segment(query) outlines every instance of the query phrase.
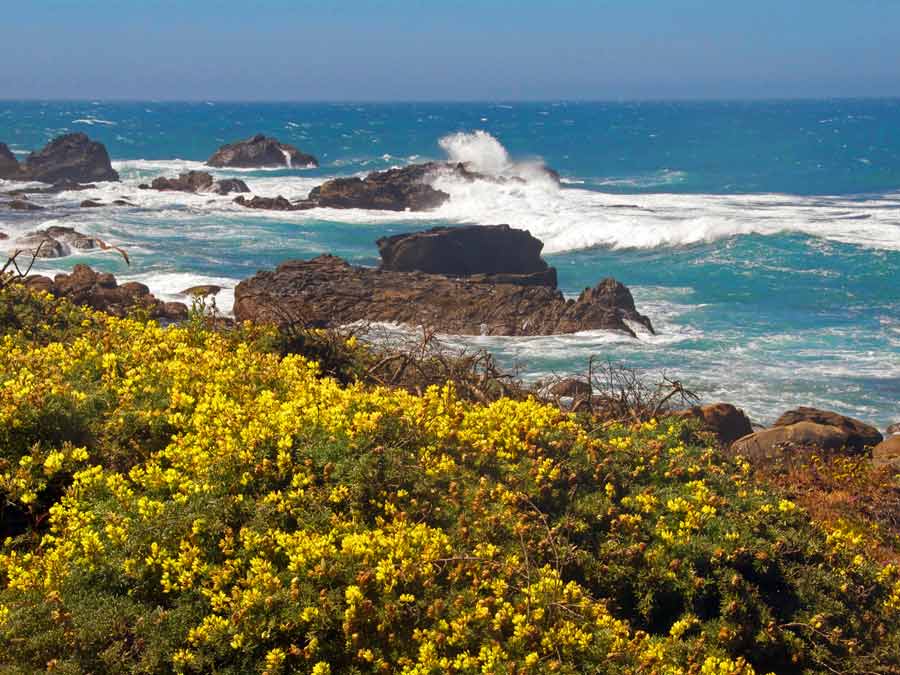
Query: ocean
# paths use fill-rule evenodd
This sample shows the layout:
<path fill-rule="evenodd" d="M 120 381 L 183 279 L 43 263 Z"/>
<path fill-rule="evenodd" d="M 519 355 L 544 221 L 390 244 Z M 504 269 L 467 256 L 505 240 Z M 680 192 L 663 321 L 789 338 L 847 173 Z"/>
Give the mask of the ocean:
<path fill-rule="evenodd" d="M 856 416 L 882 428 L 900 419 L 900 99 L 753 102 L 274 104 L 134 102 L 0 102 L 0 139 L 21 157 L 63 132 L 82 131 L 106 145 L 123 182 L 42 198 L 49 211 L 28 215 L 0 213 L 0 230 L 13 236 L 42 226 L 67 225 L 125 247 L 131 256 L 131 267 L 114 254 L 88 253 L 37 263 L 34 271 L 52 274 L 82 262 L 117 275 L 120 280 L 140 280 L 166 300 L 195 283 L 216 283 L 226 287 L 216 304 L 227 313 L 237 281 L 289 259 L 333 253 L 365 266 L 378 264 L 375 238 L 445 224 L 507 224 L 528 230 L 545 243 L 545 258 L 558 268 L 561 291 L 571 296 L 609 275 L 631 287 L 638 309 L 653 320 L 657 335 L 640 332 L 637 339 L 602 331 L 539 338 L 445 337 L 447 343 L 488 348 L 527 379 L 585 371 L 590 355 L 633 367 L 650 377 L 676 377 L 708 402 L 727 401 L 743 407 L 755 422 L 768 423 L 789 407 L 808 404 Z M 329 177 L 359 174 L 432 159 L 471 161 L 485 173 L 532 175 L 525 183 L 465 182 L 443 177 L 437 186 L 452 195 L 447 205 L 429 213 L 385 213 L 320 209 L 290 213 L 249 210 L 232 203 L 232 197 L 141 191 L 138 183 L 196 168 L 221 145 L 258 133 L 271 135 L 321 159 L 319 169 L 211 170 L 216 177 L 240 176 L 255 194 L 298 198 Z M 110 200 L 122 197 L 135 208 L 78 209 L 81 199 Z M 528 169 L 540 161 L 561 173 L 561 187 Z"/>

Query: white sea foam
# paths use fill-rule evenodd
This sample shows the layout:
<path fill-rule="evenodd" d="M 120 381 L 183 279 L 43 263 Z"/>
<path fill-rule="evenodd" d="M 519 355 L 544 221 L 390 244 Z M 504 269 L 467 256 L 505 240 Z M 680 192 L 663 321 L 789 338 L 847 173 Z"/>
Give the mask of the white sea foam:
<path fill-rule="evenodd" d="M 91 126 L 96 125 L 116 126 L 118 124 L 116 122 L 102 119 L 94 117 L 89 117 L 85 118 L 81 118 L 72 120 L 71 124 L 83 124 Z"/>

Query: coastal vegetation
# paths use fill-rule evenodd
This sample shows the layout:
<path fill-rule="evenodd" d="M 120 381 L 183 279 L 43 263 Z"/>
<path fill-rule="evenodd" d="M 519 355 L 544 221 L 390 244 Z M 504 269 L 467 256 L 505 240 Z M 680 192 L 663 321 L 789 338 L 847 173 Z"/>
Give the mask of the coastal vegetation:
<path fill-rule="evenodd" d="M 900 577 L 896 541 L 883 534 L 892 522 L 843 503 L 817 507 L 811 496 L 866 489 L 862 476 L 889 486 L 893 475 L 820 457 L 764 470 L 746 459 L 728 454 L 692 422 L 669 416 L 616 422 L 594 412 L 572 413 L 524 392 L 480 398 L 452 379 L 419 387 L 409 381 L 414 365 L 390 383 L 384 358 L 355 337 L 311 329 L 287 335 L 259 325 L 216 326 L 197 307 L 181 325 L 164 327 L 140 312 L 117 318 L 11 282 L 0 290 L 0 673 L 115 673 L 198 672 L 243 673 L 634 673 L 719 675 L 900 672 Z M 805 482 L 813 465 L 822 479 Z"/>

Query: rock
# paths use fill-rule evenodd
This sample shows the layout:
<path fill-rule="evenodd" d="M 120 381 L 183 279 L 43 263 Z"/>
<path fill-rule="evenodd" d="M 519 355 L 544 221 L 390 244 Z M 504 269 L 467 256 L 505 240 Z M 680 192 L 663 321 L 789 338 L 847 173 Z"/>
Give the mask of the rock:
<path fill-rule="evenodd" d="M 112 202 L 113 205 L 120 206 L 135 207 L 136 205 L 124 199 L 117 199 Z"/>
<path fill-rule="evenodd" d="M 20 171 L 20 168 L 18 160 L 5 143 L 0 143 L 0 179 L 17 179 Z"/>
<path fill-rule="evenodd" d="M 673 416 L 685 419 L 692 418 L 699 420 L 703 429 L 715 434 L 723 446 L 728 447 L 737 440 L 753 433 L 753 429 L 750 421 L 743 411 L 728 403 L 718 403 L 709 405 L 697 406 L 684 410 L 676 411 Z"/>
<path fill-rule="evenodd" d="M 8 235 L 3 232 L 0 232 L 0 240 L 5 240 L 9 238 Z"/>
<path fill-rule="evenodd" d="M 835 426 L 806 421 L 802 421 L 790 425 L 774 427 L 742 437 L 731 444 L 731 452 L 753 460 L 764 459 L 775 454 L 781 449 L 812 448 L 826 450 L 839 450 L 848 445 L 849 435 L 842 429 Z"/>
<path fill-rule="evenodd" d="M 886 436 L 900 435 L 900 423 L 895 423 L 887 427 L 886 432 Z"/>
<path fill-rule="evenodd" d="M 541 257 L 543 243 L 526 231 L 512 228 L 508 225 L 484 226 L 459 227 L 438 227 L 428 231 L 381 238 L 376 241 L 382 261 L 381 269 L 405 272 L 414 271 L 455 276 L 467 276 L 476 274 L 495 275 L 510 275 L 507 280 L 511 281 L 514 275 L 535 275 L 544 279 L 547 286 L 556 287 L 556 273 Z"/>
<path fill-rule="evenodd" d="M 249 139 L 222 146 L 206 162 L 209 166 L 218 167 L 234 167 L 249 168 L 272 167 L 291 167 L 296 168 L 315 167 L 319 165 L 317 159 L 311 155 L 305 154 L 292 145 L 281 143 L 275 139 L 259 134 Z"/>
<path fill-rule="evenodd" d="M 137 282 L 131 282 L 118 285 L 114 276 L 107 273 L 99 273 L 84 264 L 74 265 L 71 274 L 59 274 L 52 280 L 44 276 L 29 276 L 25 284 L 36 290 L 45 290 L 58 297 L 65 297 L 75 304 L 88 306 L 118 316 L 123 316 L 135 308 L 142 308 L 152 317 L 175 321 L 187 319 L 188 309 L 183 303 L 161 302 L 153 296 L 145 285 Z"/>
<path fill-rule="evenodd" d="M 182 290 L 178 295 L 198 297 L 204 297 L 217 295 L 223 288 L 217 285 L 210 284 L 208 285 L 201 285 L 195 286 Z"/>
<path fill-rule="evenodd" d="M 29 254 L 41 258 L 58 258 L 70 255 L 71 249 L 90 250 L 100 246 L 99 240 L 68 227 L 54 226 L 30 233 L 18 239 L 17 245 L 22 247 Z"/>
<path fill-rule="evenodd" d="M 194 193 L 214 193 L 224 195 L 234 192 L 249 192 L 247 185 L 239 179 L 224 179 L 216 182 L 212 175 L 207 172 L 195 171 L 191 171 L 181 174 L 176 178 L 157 177 L 149 186 L 145 184 L 140 185 L 140 189 L 150 189 L 162 191 L 176 191 Z"/>
<path fill-rule="evenodd" d="M 81 202 L 80 205 L 81 208 L 93 208 L 102 207 L 106 205 L 101 202 L 93 200 L 88 199 Z"/>
<path fill-rule="evenodd" d="M 14 199 L 14 200 L 7 202 L 6 205 L 9 209 L 24 211 L 35 211 L 42 210 L 44 208 L 25 199 Z"/>
<path fill-rule="evenodd" d="M 309 209 L 313 207 L 310 206 L 292 203 L 284 197 L 280 195 L 274 198 L 268 197 L 255 196 L 249 200 L 242 196 L 235 198 L 233 202 L 248 208 L 281 211 L 289 211 Z"/>
<path fill-rule="evenodd" d="M 825 411 L 809 407 L 799 407 L 782 414 L 775 422 L 772 427 L 777 427 L 791 425 L 802 421 L 835 426 L 843 430 L 848 436 L 847 443 L 856 450 L 862 450 L 866 447 L 875 446 L 884 439 L 877 429 L 858 420 L 829 411 Z"/>
<path fill-rule="evenodd" d="M 592 387 L 587 381 L 575 378 L 566 378 L 554 384 L 549 390 L 550 395 L 558 397 L 565 397 L 585 400 L 589 399 L 592 393 Z"/>
<path fill-rule="evenodd" d="M 449 199 L 448 193 L 432 188 L 429 182 L 444 164 L 429 163 L 371 173 L 363 180 L 357 177 L 333 179 L 313 189 L 308 196 L 308 203 L 312 206 L 343 209 L 365 209 L 369 210 L 418 211 L 430 210 L 439 207 Z"/>
<path fill-rule="evenodd" d="M 251 191 L 245 182 L 239 179 L 232 178 L 230 179 L 221 179 L 215 182 L 214 182 L 212 191 L 221 195 L 226 195 L 232 193 L 247 193 Z"/>
<path fill-rule="evenodd" d="M 362 320 L 394 322 L 412 325 L 427 325 L 445 333 L 477 335 L 540 335 L 566 333 L 594 329 L 618 330 L 635 336 L 625 320 L 639 321 L 650 328 L 650 320 L 637 313 L 628 292 L 626 306 L 604 304 L 607 299 L 622 297 L 596 290 L 618 282 L 610 279 L 587 291 L 577 300 L 566 300 L 558 290 L 545 286 L 526 286 L 479 281 L 475 278 L 455 278 L 418 272 L 398 272 L 352 266 L 340 258 L 326 255 L 307 261 L 288 261 L 272 272 L 262 272 L 240 283 L 235 290 L 234 314 L 237 320 L 283 323 L 288 316 L 312 326 L 339 326 Z"/>
<path fill-rule="evenodd" d="M 89 189 L 94 189 L 98 186 L 92 183 L 84 184 L 72 181 L 63 180 L 46 187 L 37 188 L 33 187 L 22 188 L 6 192 L 9 196 L 24 196 L 30 194 L 56 194 L 67 191 L 81 191 Z"/>
<path fill-rule="evenodd" d="M 879 467 L 889 466 L 900 470 L 900 435 L 893 435 L 874 447 L 872 453 L 873 463 Z"/>
<path fill-rule="evenodd" d="M 21 247 L 24 252 L 29 255 L 38 258 L 45 258 L 50 259 L 64 257 L 70 254 L 70 250 L 67 245 L 41 232 L 26 234 L 26 235 L 18 239 L 16 243 L 17 247 Z"/>
<path fill-rule="evenodd" d="M 57 183 L 63 181 L 73 181 L 79 183 L 91 181 L 119 181 L 118 173 L 112 169 L 108 153 L 102 144 L 91 140 L 83 133 L 73 133 L 55 138 L 40 151 L 31 153 L 21 167 L 21 180 L 31 180 L 48 183 Z"/>

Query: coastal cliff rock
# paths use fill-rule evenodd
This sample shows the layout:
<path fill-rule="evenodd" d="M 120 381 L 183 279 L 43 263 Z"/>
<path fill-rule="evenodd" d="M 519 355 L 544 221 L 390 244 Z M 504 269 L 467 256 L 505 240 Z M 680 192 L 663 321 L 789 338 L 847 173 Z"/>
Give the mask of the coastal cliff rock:
<path fill-rule="evenodd" d="M 300 152 L 296 147 L 288 144 L 281 143 L 275 139 L 259 134 L 249 139 L 222 146 L 207 160 L 206 164 L 215 167 L 261 168 L 272 167 L 292 167 L 296 168 L 317 167 L 319 162 L 314 156 Z"/>
<path fill-rule="evenodd" d="M 57 183 L 65 181 L 80 183 L 92 181 L 119 181 L 119 175 L 111 166 L 110 159 L 106 149 L 101 143 L 92 140 L 83 133 L 73 133 L 55 138 L 41 150 L 30 154 L 20 168 L 18 180 L 29 180 L 47 183 Z"/>
<path fill-rule="evenodd" d="M 28 277 L 25 284 L 34 289 L 46 291 L 58 297 L 65 297 L 75 304 L 84 305 L 118 316 L 124 316 L 133 308 L 142 308 L 150 313 L 151 317 L 175 321 L 186 319 L 188 315 L 187 307 L 182 303 L 163 302 L 154 297 L 145 285 L 137 282 L 130 282 L 119 285 L 112 274 L 96 272 L 86 265 L 79 264 L 74 266 L 71 274 L 58 274 L 52 279 L 45 276 L 35 275 Z"/>
<path fill-rule="evenodd" d="M 283 323 L 296 320 L 306 325 L 324 327 L 337 326 L 365 320 L 429 326 L 442 332 L 475 335 L 537 335 L 567 333 L 595 329 L 617 330 L 635 336 L 625 320 L 637 321 L 652 331 L 650 320 L 637 312 L 626 288 L 611 278 L 604 280 L 594 289 L 588 289 L 576 300 L 566 300 L 560 292 L 547 286 L 525 286 L 503 283 L 477 277 L 457 278 L 418 272 L 397 272 L 352 266 L 341 258 L 326 255 L 307 261 L 288 261 L 272 272 L 262 272 L 240 283 L 235 290 L 234 314 L 237 320 Z M 630 300 L 620 305 L 605 302 L 626 297 Z"/>
<path fill-rule="evenodd" d="M 846 444 L 854 450 L 861 451 L 866 447 L 875 446 L 883 440 L 882 434 L 875 428 L 859 420 L 832 412 L 809 407 L 800 407 L 783 413 L 775 422 L 772 427 L 780 427 L 789 426 L 801 422 L 809 422 L 837 427 L 847 436 Z"/>
<path fill-rule="evenodd" d="M 140 189 L 150 189 L 160 191 L 176 191 L 194 193 L 211 193 L 226 195 L 232 192 L 249 192 L 249 187 L 240 179 L 224 179 L 217 181 L 208 172 L 196 171 L 190 171 L 181 174 L 176 178 L 159 177 L 153 180 L 149 186 L 145 184 L 140 185 Z"/>
<path fill-rule="evenodd" d="M 20 171 L 20 167 L 17 159 L 5 143 L 0 143 L 0 179 L 16 179 Z"/>
<path fill-rule="evenodd" d="M 526 275 L 534 282 L 556 288 L 556 271 L 541 258 L 543 243 L 526 231 L 512 228 L 508 225 L 484 226 L 473 225 L 461 227 L 440 227 L 427 231 L 381 238 L 376 241 L 382 261 L 381 268 L 388 271 L 409 272 L 414 271 L 452 276 L 491 275 L 506 275 L 508 281 L 514 283 L 514 275 Z"/>

